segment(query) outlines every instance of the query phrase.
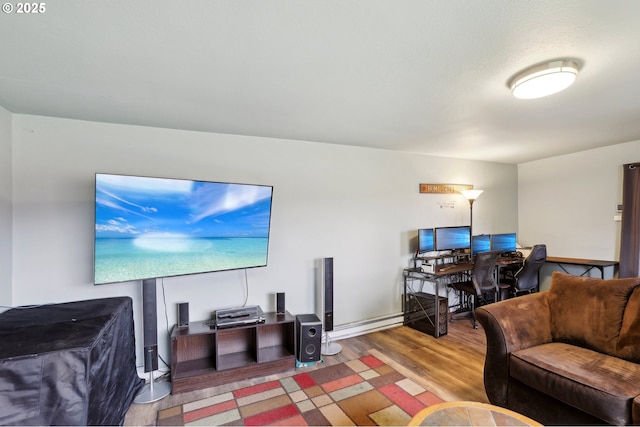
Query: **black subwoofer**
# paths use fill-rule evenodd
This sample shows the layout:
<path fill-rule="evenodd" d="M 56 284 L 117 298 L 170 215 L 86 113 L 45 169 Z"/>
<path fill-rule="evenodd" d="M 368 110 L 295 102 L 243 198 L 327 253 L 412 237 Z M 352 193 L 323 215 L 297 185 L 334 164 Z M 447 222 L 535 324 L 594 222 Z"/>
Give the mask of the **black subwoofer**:
<path fill-rule="evenodd" d="M 296 315 L 296 333 L 298 338 L 297 343 L 297 360 L 301 362 L 311 362 L 320 360 L 322 336 L 322 323 L 315 314 Z"/>

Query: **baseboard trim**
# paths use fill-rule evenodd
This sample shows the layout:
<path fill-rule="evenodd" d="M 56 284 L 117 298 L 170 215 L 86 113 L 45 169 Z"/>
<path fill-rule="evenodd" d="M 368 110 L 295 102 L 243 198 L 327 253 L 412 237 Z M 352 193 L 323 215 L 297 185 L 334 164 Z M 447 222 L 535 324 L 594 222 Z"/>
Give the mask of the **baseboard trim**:
<path fill-rule="evenodd" d="M 333 331 L 327 333 L 332 341 L 344 339 L 382 330 L 402 325 L 404 320 L 404 316 L 403 313 L 397 313 L 393 314 L 342 325 L 336 326 Z"/>

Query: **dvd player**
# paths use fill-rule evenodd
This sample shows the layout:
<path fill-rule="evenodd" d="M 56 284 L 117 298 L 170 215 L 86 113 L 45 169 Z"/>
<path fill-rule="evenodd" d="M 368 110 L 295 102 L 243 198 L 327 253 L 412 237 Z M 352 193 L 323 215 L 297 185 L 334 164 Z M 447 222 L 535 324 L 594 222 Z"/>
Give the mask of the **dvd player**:
<path fill-rule="evenodd" d="M 236 326 L 261 323 L 266 320 L 260 307 L 256 305 L 257 306 L 249 306 L 234 308 L 216 310 L 215 319 L 216 317 L 216 326 L 219 328 L 232 327 Z"/>

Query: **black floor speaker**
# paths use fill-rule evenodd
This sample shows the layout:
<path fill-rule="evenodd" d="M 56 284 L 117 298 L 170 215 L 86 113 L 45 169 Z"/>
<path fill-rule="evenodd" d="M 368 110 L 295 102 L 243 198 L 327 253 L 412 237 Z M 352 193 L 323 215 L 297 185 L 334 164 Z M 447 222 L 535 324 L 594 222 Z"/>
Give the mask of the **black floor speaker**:
<path fill-rule="evenodd" d="M 171 383 L 166 381 L 160 381 L 155 383 L 153 372 L 158 369 L 158 345 L 157 322 L 156 293 L 156 279 L 146 279 L 142 281 L 143 327 L 144 351 L 144 372 L 149 374 L 149 381 L 137 394 L 134 399 L 134 403 L 147 403 L 154 402 L 163 398 L 171 393 Z"/>
<path fill-rule="evenodd" d="M 319 279 L 317 289 L 316 308 L 316 312 L 322 321 L 323 331 L 326 337 L 325 342 L 322 346 L 321 355 L 335 355 L 341 351 L 341 346 L 334 342 L 332 342 L 328 333 L 334 330 L 334 259 L 330 257 L 328 258 L 322 258 L 319 270 Z"/>
<path fill-rule="evenodd" d="M 320 280 L 318 288 L 317 306 L 318 306 L 316 311 L 322 320 L 324 331 L 333 331 L 334 327 L 333 286 L 333 258 L 323 258 L 321 263 Z"/>
<path fill-rule="evenodd" d="M 143 281 L 143 329 L 144 351 L 144 372 L 154 371 L 158 369 L 158 351 L 157 328 L 156 293 L 156 279 L 147 279 Z"/>
<path fill-rule="evenodd" d="M 321 355 L 322 331 L 322 323 L 315 314 L 296 315 L 296 332 L 298 337 L 297 344 L 297 360 L 301 362 L 309 362 L 320 361 Z"/>

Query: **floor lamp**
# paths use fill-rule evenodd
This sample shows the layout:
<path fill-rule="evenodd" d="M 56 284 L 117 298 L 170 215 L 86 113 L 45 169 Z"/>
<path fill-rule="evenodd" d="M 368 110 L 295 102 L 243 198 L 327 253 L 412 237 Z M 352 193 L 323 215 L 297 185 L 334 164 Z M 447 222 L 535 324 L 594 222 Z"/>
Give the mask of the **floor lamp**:
<path fill-rule="evenodd" d="M 483 193 L 483 190 L 461 190 L 460 193 L 469 201 L 470 211 L 470 259 L 472 259 L 473 253 L 473 226 L 472 228 L 473 220 L 473 204 L 476 199 Z"/>

